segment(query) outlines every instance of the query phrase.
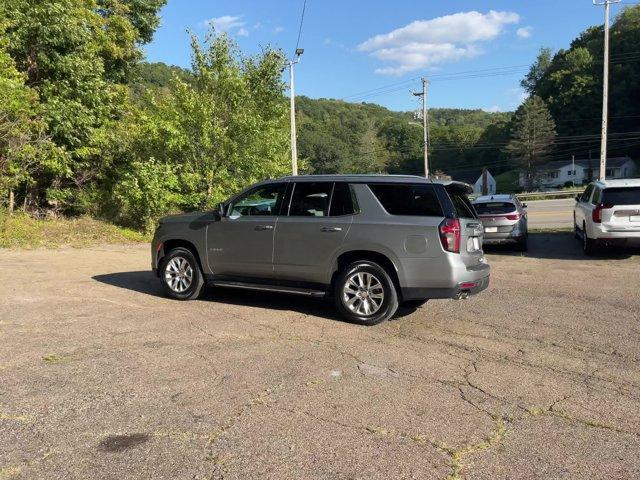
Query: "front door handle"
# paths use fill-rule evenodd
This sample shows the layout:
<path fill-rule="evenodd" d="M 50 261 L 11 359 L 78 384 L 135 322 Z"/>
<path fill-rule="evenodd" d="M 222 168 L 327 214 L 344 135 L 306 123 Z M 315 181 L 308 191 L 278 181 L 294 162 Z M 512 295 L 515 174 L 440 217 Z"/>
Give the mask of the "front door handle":
<path fill-rule="evenodd" d="M 271 225 L 258 225 L 254 227 L 254 230 L 259 231 L 273 230 L 273 226 Z"/>
<path fill-rule="evenodd" d="M 343 228 L 339 227 L 322 227 L 321 230 L 323 232 L 341 232 Z"/>

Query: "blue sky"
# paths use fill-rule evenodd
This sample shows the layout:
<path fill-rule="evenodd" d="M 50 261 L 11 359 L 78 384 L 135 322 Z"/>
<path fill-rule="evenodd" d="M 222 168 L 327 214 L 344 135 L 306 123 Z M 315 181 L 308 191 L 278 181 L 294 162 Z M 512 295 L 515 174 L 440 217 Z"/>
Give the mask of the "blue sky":
<path fill-rule="evenodd" d="M 518 84 L 540 47 L 566 48 L 572 39 L 588 26 L 603 23 L 603 8 L 593 6 L 590 0 L 433 1 L 397 0 L 308 0 L 300 46 L 306 50 L 296 70 L 296 93 L 316 98 L 321 97 L 378 103 L 394 110 L 412 110 L 418 105 L 409 90 L 420 88 L 419 76 L 433 77 L 429 95 L 429 105 L 436 107 L 480 108 L 490 110 L 512 110 L 519 104 L 522 94 Z M 162 12 L 162 23 L 152 43 L 146 47 L 147 59 L 188 67 L 191 59 L 187 29 L 203 37 L 208 21 L 229 32 L 246 53 L 255 53 L 267 45 L 281 48 L 291 55 L 295 46 L 303 0 L 170 0 Z M 456 78 L 449 75 L 480 70 L 484 76 L 466 74 Z M 612 14 L 622 8 L 613 5 Z"/>

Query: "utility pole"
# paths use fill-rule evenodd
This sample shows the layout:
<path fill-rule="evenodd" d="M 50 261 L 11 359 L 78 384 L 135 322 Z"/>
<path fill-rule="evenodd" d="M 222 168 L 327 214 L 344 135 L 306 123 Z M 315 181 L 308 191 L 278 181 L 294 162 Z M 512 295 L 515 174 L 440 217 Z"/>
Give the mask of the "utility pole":
<path fill-rule="evenodd" d="M 427 87 L 429 83 L 428 79 L 426 77 L 422 77 L 422 92 L 413 92 L 413 95 L 416 96 L 422 97 L 422 109 L 423 131 L 424 153 L 424 164 L 425 178 L 429 178 L 430 174 L 429 170 L 428 155 L 429 131 L 429 124 L 427 104 Z"/>
<path fill-rule="evenodd" d="M 298 63 L 302 54 L 304 53 L 304 49 L 297 48 L 295 54 L 295 59 L 287 62 L 289 68 L 290 84 L 290 106 L 291 138 L 291 150 L 292 172 L 293 177 L 298 175 L 297 154 L 297 134 L 296 129 L 295 106 L 295 95 L 294 72 L 294 65 Z"/>
<path fill-rule="evenodd" d="M 604 5 L 604 59 L 603 82 L 603 96 L 602 119 L 602 127 L 601 148 L 600 165 L 599 180 L 606 180 L 607 141 L 608 119 L 608 98 L 609 76 L 609 29 L 610 7 L 611 3 L 619 3 L 621 0 L 605 0 L 601 2 L 593 0 L 593 4 L 597 6 Z"/>

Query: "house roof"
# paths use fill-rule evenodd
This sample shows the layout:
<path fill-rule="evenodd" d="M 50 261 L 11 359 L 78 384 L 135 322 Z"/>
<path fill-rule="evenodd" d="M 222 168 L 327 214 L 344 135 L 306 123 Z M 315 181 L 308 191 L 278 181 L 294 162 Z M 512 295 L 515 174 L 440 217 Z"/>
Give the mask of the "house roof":
<path fill-rule="evenodd" d="M 482 168 L 478 169 L 473 169 L 457 171 L 452 174 L 450 174 L 453 180 L 467 183 L 471 184 L 475 184 L 476 181 L 481 177 L 482 173 Z"/>
<path fill-rule="evenodd" d="M 599 158 L 594 158 L 592 159 L 576 159 L 574 164 L 585 168 L 599 169 Z M 571 159 L 566 160 L 559 160 L 550 162 L 541 167 L 545 170 L 556 170 L 573 163 Z M 620 167 L 632 158 L 626 156 L 624 157 L 615 157 L 607 159 L 607 167 L 612 168 Z"/>

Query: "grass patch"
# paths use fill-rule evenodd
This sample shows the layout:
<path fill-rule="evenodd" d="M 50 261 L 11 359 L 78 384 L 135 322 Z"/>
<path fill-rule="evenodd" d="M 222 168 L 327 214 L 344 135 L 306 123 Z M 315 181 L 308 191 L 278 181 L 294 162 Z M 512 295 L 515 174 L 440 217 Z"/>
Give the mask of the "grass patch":
<path fill-rule="evenodd" d="M 42 357 L 42 360 L 46 363 L 50 364 L 54 364 L 63 363 L 65 360 L 65 358 L 59 355 L 53 354 L 47 354 Z"/>
<path fill-rule="evenodd" d="M 570 227 L 530 227 L 529 230 L 530 233 L 572 233 L 574 228 Z"/>
<path fill-rule="evenodd" d="M 150 240 L 148 236 L 136 231 L 118 226 L 99 220 L 86 217 L 72 218 L 61 218 L 41 220 L 35 219 L 23 213 L 19 213 L 9 216 L 7 212 L 0 210 L 0 248 L 22 248 L 29 249 L 46 247 L 47 248 L 58 248 L 67 246 L 78 247 L 85 247 L 106 244 L 120 244 L 146 242 Z"/>

